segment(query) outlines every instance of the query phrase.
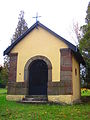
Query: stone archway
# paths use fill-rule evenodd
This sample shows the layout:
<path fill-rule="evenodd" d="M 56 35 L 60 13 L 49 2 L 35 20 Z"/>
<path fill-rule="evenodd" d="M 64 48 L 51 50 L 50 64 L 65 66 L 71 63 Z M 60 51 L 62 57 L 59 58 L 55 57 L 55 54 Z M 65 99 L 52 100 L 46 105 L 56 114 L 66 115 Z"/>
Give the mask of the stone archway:
<path fill-rule="evenodd" d="M 29 90 L 28 90 L 29 89 L 29 68 L 30 66 L 33 63 L 33 61 L 35 61 L 35 60 L 43 60 L 46 64 L 48 68 L 48 83 L 50 83 L 52 81 L 52 65 L 50 61 L 47 57 L 44 56 L 35 56 L 33 57 L 27 61 L 26 65 L 25 65 L 25 68 L 24 68 L 24 79 L 27 84 L 27 92 L 26 93 L 27 93 L 27 95 L 29 95 Z M 47 94 L 48 94 L 48 88 L 47 88 Z M 47 87 L 49 87 L 47 86 Z"/>

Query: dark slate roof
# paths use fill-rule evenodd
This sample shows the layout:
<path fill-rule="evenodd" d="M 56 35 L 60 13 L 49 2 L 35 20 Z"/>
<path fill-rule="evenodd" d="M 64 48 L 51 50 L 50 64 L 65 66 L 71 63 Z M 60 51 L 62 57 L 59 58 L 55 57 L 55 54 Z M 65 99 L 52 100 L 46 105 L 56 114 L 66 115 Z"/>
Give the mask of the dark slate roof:
<path fill-rule="evenodd" d="M 38 28 L 39 25 L 41 27 L 56 37 L 61 40 L 68 45 L 69 48 L 74 52 L 75 52 L 76 56 L 79 57 L 79 61 L 84 64 L 85 63 L 83 59 L 83 58 L 79 52 L 79 51 L 76 46 L 75 46 L 65 39 L 54 32 L 42 24 L 38 21 L 34 24 L 22 35 L 13 43 L 4 51 L 4 55 L 8 55 L 10 52 L 21 40 L 35 28 L 39 29 Z"/>

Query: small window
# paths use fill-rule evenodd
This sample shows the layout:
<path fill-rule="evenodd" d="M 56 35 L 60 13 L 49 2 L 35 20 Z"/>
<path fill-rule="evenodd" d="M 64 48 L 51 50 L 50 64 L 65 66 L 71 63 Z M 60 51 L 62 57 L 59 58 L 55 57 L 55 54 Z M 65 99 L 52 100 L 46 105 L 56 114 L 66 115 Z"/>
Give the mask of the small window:
<path fill-rule="evenodd" d="M 77 69 L 75 67 L 75 76 L 77 76 Z"/>

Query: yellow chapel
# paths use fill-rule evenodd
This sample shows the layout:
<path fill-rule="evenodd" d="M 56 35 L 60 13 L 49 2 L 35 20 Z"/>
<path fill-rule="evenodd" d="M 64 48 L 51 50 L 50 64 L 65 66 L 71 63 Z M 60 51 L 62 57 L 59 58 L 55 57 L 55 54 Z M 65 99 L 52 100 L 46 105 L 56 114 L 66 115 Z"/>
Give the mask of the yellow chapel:
<path fill-rule="evenodd" d="M 8 55 L 10 58 L 9 78 L 8 83 L 8 89 L 7 100 L 13 100 L 17 101 L 24 100 L 28 100 L 28 96 L 30 98 L 42 98 L 40 99 L 41 101 L 44 97 L 44 100 L 51 102 L 65 103 L 70 104 L 76 102 L 81 99 L 80 98 L 80 63 L 85 64 L 84 60 L 76 46 L 75 46 L 42 24 L 38 21 L 34 24 L 22 35 L 4 51 L 4 55 Z"/>

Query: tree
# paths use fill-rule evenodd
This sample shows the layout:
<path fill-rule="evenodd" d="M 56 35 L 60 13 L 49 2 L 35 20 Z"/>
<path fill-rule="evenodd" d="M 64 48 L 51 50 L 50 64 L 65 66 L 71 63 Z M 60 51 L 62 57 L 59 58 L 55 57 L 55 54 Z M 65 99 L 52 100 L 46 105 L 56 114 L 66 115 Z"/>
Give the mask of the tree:
<path fill-rule="evenodd" d="M 78 45 L 80 41 L 81 37 L 81 35 L 80 28 L 78 22 L 75 23 L 74 21 L 73 26 L 73 32 L 75 33 L 77 40 L 76 45 Z"/>
<path fill-rule="evenodd" d="M 79 49 L 82 55 L 83 56 L 86 63 L 86 78 L 85 79 L 89 86 L 90 80 L 90 3 L 89 1 L 88 7 L 86 13 L 87 13 L 86 18 L 86 25 L 83 25 L 81 28 L 82 33 L 82 37 L 79 43 Z"/>
<path fill-rule="evenodd" d="M 1 74 L 2 67 L 0 64 L 0 72 Z"/>
<path fill-rule="evenodd" d="M 8 72 L 6 68 L 2 68 L 1 72 L 0 73 L 0 83 L 2 87 L 6 87 L 8 79 Z"/>
<path fill-rule="evenodd" d="M 11 40 L 11 44 L 16 41 L 17 37 L 18 38 L 28 29 L 27 24 L 25 21 L 24 16 L 24 11 L 20 11 L 19 18 L 17 19 L 19 19 L 17 27 L 15 33 L 14 32 L 13 36 Z M 5 87 L 7 85 L 8 77 L 9 67 L 9 63 L 10 59 L 9 61 L 9 56 L 6 55 L 4 58 L 4 66 L 0 73 L 0 84 L 4 85 Z"/>
<path fill-rule="evenodd" d="M 9 64 L 10 60 L 10 57 L 7 55 L 5 55 L 4 60 L 4 65 L 1 72 L 1 82 L 5 87 L 7 85 L 8 77 L 9 70 L 10 62 Z"/>
<path fill-rule="evenodd" d="M 6 67 L 0 67 L 0 87 L 6 87 L 8 79 L 8 69 L 7 71 Z"/>
<path fill-rule="evenodd" d="M 8 69 L 6 70 L 8 71 L 10 65 L 9 61 L 10 63 L 10 59 L 8 55 L 5 55 L 4 60 L 4 68 Z"/>
<path fill-rule="evenodd" d="M 13 36 L 11 40 L 11 44 L 16 41 L 16 39 L 20 37 L 28 28 L 27 24 L 24 18 L 24 11 L 20 11 L 19 18 L 18 16 L 19 21 L 18 22 L 17 27 Z"/>
<path fill-rule="evenodd" d="M 85 12 L 87 13 L 86 18 L 86 22 L 89 23 L 90 23 L 90 2 L 89 2 L 87 11 Z"/>
<path fill-rule="evenodd" d="M 4 59 L 4 66 L 2 66 L 4 67 L 0 66 L 0 87 L 6 87 L 8 81 L 8 77 L 9 67 L 9 57 L 6 55 Z"/>

